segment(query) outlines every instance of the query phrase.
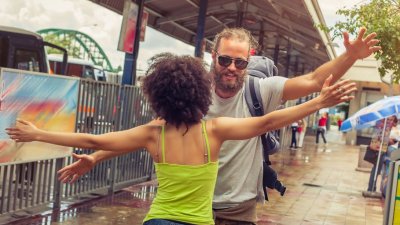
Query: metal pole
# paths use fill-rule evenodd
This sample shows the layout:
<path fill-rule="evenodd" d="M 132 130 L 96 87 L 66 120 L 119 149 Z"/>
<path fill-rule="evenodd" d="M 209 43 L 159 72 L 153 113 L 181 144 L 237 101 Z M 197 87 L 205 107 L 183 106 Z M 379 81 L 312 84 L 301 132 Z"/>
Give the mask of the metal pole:
<path fill-rule="evenodd" d="M 279 55 L 279 47 L 280 49 L 279 42 L 279 35 L 278 37 L 277 35 L 276 40 L 274 51 L 274 57 L 273 55 L 274 64 L 277 65 L 278 65 Z"/>
<path fill-rule="evenodd" d="M 61 201 L 62 193 L 61 195 L 62 189 L 62 183 L 57 178 L 57 171 L 61 169 L 62 168 L 64 164 L 65 158 L 57 158 L 56 161 L 54 179 L 54 190 L 53 194 L 54 198 L 53 209 L 52 221 L 54 222 L 58 222 L 60 215 Z"/>
<path fill-rule="evenodd" d="M 136 2 L 138 5 L 138 16 L 136 26 L 135 37 L 134 42 L 133 55 L 132 74 L 132 85 L 135 85 L 136 81 L 137 60 L 138 59 L 139 47 L 140 41 L 141 27 L 143 14 L 144 6 L 144 1 L 146 0 L 136 0 Z"/>
<path fill-rule="evenodd" d="M 290 54 L 291 50 L 291 44 L 289 40 L 288 43 L 287 49 L 286 62 L 286 68 L 285 75 L 288 79 L 289 75 L 290 66 L 291 56 Z"/>
<path fill-rule="evenodd" d="M 197 31 L 195 45 L 195 57 L 203 58 L 204 54 L 203 49 L 203 42 L 205 26 L 206 12 L 207 12 L 208 0 L 201 0 L 200 3 L 199 13 L 198 17 L 197 26 Z"/>
<path fill-rule="evenodd" d="M 260 23 L 260 29 L 259 38 L 258 42 L 260 47 L 257 51 L 257 54 L 260 55 L 264 55 L 264 38 L 265 34 L 264 29 L 264 23 L 262 20 Z"/>
<path fill-rule="evenodd" d="M 375 167 L 374 178 L 372 189 L 372 191 L 375 189 L 377 176 L 379 164 L 381 156 L 381 153 L 383 145 L 384 137 L 386 128 L 387 120 L 387 116 L 384 121 L 384 125 L 381 138 L 381 142 L 378 156 L 377 162 Z"/>
<path fill-rule="evenodd" d="M 243 0 L 240 0 L 238 4 L 238 10 L 236 20 L 236 27 L 242 27 L 244 14 L 243 10 L 244 6 Z"/>
<path fill-rule="evenodd" d="M 135 32 L 134 36 L 135 36 L 132 54 L 128 53 L 125 54 L 124 69 L 123 71 L 122 84 L 133 85 L 134 85 L 136 81 L 136 77 L 137 61 L 139 50 L 140 37 L 141 29 L 142 18 L 144 6 L 144 1 L 146 0 L 136 0 L 136 4 L 138 5 L 138 14 L 137 21 L 134 33 Z"/>

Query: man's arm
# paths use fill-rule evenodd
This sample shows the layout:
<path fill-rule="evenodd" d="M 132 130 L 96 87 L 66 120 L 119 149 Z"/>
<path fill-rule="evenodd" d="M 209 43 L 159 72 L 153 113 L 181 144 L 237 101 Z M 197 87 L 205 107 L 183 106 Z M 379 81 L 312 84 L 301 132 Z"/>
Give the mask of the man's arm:
<path fill-rule="evenodd" d="M 375 38 L 377 33 L 372 33 L 363 38 L 366 31 L 366 28 L 361 28 L 357 38 L 353 41 L 349 41 L 349 34 L 346 32 L 343 33 L 344 40 L 344 44 L 346 48 L 346 52 L 334 59 L 322 65 L 312 72 L 308 74 L 290 79 L 287 80 L 285 84 L 282 99 L 285 100 L 290 100 L 299 98 L 320 90 L 326 78 L 331 74 L 333 75 L 333 82 L 335 82 L 341 78 L 346 72 L 356 61 L 356 60 L 365 58 L 369 56 L 373 53 L 381 49 L 380 46 L 375 45 L 380 41 Z"/>
<path fill-rule="evenodd" d="M 326 80 L 320 95 L 313 99 L 299 105 L 294 106 L 271 112 L 259 117 L 237 118 L 221 117 L 215 118 L 210 121 L 212 124 L 206 127 L 211 127 L 210 143 L 220 143 L 225 140 L 242 140 L 258 136 L 264 133 L 295 122 L 317 111 L 322 108 L 330 107 L 345 101 L 348 101 L 354 98 L 353 96 L 348 96 L 356 90 L 355 83 L 348 80 L 344 80 L 330 86 L 330 82 L 333 76 L 329 76 Z"/>

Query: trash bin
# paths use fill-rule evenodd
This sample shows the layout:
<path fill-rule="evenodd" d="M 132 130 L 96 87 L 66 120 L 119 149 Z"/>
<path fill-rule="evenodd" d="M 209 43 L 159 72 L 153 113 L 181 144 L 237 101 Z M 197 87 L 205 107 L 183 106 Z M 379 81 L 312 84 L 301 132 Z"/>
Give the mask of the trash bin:
<path fill-rule="evenodd" d="M 366 172 L 370 172 L 372 168 L 373 164 L 372 164 L 368 162 L 363 159 L 368 145 L 360 145 L 359 151 L 358 164 L 358 165 L 356 169 L 357 171 Z"/>

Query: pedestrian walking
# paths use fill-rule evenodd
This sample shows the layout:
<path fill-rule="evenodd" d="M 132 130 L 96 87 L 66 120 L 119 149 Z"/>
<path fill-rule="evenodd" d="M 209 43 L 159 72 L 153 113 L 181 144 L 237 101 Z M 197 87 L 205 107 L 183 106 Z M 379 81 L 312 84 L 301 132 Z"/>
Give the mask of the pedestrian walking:
<path fill-rule="evenodd" d="M 297 120 L 296 122 L 291 123 L 291 129 L 292 133 L 291 140 L 290 148 L 297 149 L 298 145 L 297 147 L 297 134 L 299 125 Z"/>
<path fill-rule="evenodd" d="M 327 121 L 327 113 L 323 113 L 323 114 L 318 121 L 318 124 L 316 136 L 316 144 L 319 144 L 319 136 L 321 135 L 322 138 L 324 143 L 326 144 L 327 142 L 325 137 Z"/>

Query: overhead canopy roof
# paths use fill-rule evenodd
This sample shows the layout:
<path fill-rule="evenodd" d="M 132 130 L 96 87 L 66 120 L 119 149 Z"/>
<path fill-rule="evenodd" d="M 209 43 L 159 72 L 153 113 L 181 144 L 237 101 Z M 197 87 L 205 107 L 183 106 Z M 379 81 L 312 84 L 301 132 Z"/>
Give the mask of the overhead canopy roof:
<path fill-rule="evenodd" d="M 289 64 L 289 74 L 302 74 L 329 60 L 336 56 L 327 34 L 317 29 L 313 24 L 324 23 L 317 0 L 209 0 L 207 9 L 204 36 L 207 42 L 207 51 L 211 51 L 211 44 L 216 33 L 227 27 L 242 26 L 251 31 L 261 45 L 262 54 L 273 58 L 279 44 L 278 67 L 282 76 L 287 64 Z M 148 26 L 184 42 L 189 44 L 194 45 L 196 37 L 200 0 L 145 0 L 145 10 L 149 12 Z M 124 2 L 123 0 L 90 0 L 122 15 Z"/>

